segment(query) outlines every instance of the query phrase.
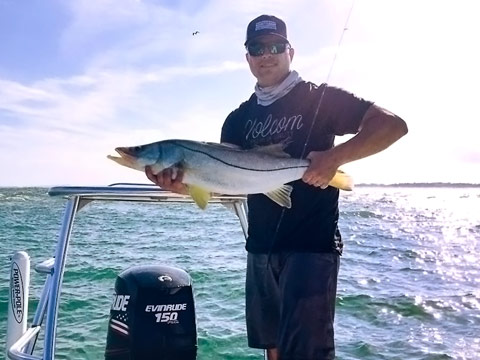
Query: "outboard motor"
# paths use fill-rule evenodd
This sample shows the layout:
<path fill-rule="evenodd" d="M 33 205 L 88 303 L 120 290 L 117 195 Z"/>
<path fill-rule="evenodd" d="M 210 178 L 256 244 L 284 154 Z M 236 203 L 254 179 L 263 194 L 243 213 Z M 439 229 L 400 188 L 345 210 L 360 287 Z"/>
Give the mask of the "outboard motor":
<path fill-rule="evenodd" d="M 172 267 L 151 265 L 133 267 L 123 272 L 117 277 L 115 285 L 115 292 L 110 314 L 105 355 L 105 359 L 112 360 L 191 360 L 196 359 L 197 349 L 197 334 L 193 294 L 190 276 L 184 270 Z"/>

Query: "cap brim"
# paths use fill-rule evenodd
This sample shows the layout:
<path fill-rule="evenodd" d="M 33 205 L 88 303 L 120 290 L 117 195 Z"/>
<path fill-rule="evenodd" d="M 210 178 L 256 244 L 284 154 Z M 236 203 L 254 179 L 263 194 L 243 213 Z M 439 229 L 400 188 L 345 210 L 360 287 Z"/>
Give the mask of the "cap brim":
<path fill-rule="evenodd" d="M 287 42 L 289 42 L 287 38 L 283 36 L 278 34 L 279 33 L 273 33 L 265 32 L 260 34 L 259 34 L 247 40 L 244 44 L 244 46 L 246 46 L 250 43 L 256 39 L 261 38 L 259 37 L 265 36 L 272 35 Z"/>

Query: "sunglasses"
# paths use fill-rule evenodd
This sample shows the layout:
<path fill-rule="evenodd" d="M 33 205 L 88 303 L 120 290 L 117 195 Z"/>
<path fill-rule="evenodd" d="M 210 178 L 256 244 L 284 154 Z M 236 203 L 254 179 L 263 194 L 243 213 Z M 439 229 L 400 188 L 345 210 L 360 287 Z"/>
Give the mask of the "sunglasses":
<path fill-rule="evenodd" d="M 265 54 L 265 49 L 268 49 L 269 53 L 274 55 L 283 53 L 287 50 L 286 49 L 290 47 L 289 43 L 282 42 L 280 43 L 271 43 L 267 44 L 259 43 L 254 43 L 250 44 L 247 46 L 247 50 L 250 56 L 252 56 L 256 57 L 261 56 Z"/>

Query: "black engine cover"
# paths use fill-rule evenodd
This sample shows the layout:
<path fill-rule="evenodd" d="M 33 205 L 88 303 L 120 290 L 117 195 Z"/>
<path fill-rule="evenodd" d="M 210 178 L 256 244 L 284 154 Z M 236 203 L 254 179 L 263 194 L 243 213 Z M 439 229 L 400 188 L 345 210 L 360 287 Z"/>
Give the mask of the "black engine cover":
<path fill-rule="evenodd" d="M 191 280 L 190 276 L 184 270 L 172 267 L 152 265 L 133 267 L 121 273 L 117 278 L 115 285 L 115 292 L 110 314 L 105 359 L 118 360 L 185 360 L 196 359 L 197 347 L 197 338 L 194 302 Z"/>

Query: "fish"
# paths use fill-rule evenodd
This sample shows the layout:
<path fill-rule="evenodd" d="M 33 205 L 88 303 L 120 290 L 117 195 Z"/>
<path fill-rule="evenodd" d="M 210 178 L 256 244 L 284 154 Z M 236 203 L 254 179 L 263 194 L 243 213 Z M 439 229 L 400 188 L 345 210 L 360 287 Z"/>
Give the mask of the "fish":
<path fill-rule="evenodd" d="M 189 194 L 201 209 L 205 209 L 212 194 L 238 195 L 257 194 L 263 194 L 279 205 L 288 208 L 292 208 L 291 195 L 293 187 L 287 183 L 300 179 L 310 164 L 310 160 L 293 158 L 283 150 L 289 144 L 285 142 L 265 146 L 261 146 L 246 150 L 230 144 L 177 139 L 169 139 L 143 145 L 126 147 L 118 147 L 114 149 L 120 156 L 107 155 L 107 157 L 121 165 L 144 172 L 148 165 L 155 175 L 167 168 L 181 168 L 183 172 L 182 183 L 186 184 Z M 344 190 L 351 191 L 353 187 L 353 181 L 351 177 L 340 169 L 328 185 Z"/>

